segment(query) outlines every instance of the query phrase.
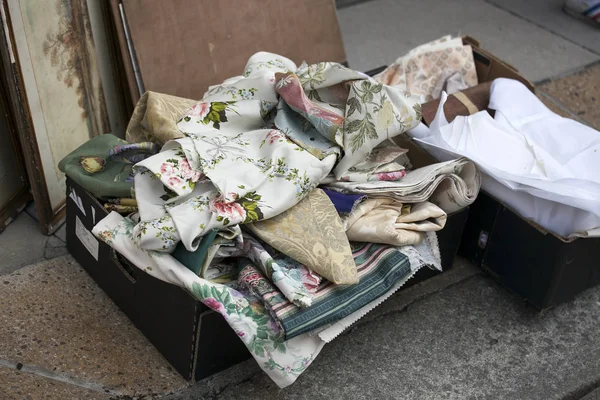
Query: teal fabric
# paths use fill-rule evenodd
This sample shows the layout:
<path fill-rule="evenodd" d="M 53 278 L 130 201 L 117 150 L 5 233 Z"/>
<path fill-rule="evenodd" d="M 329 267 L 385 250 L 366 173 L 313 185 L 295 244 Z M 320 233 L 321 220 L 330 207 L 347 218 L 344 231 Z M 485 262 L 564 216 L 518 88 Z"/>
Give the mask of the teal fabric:
<path fill-rule="evenodd" d="M 203 236 L 201 239 L 197 249 L 192 252 L 186 249 L 182 242 L 179 242 L 171 255 L 181 263 L 197 275 L 199 275 L 203 263 L 206 257 L 209 248 L 214 242 L 218 232 L 218 229 L 213 229 Z"/>
<path fill-rule="evenodd" d="M 93 138 L 72 152 L 60 161 L 58 165 L 59 169 L 78 184 L 99 198 L 120 197 L 132 197 L 133 180 L 130 180 L 130 175 L 132 168 L 132 164 L 116 159 L 110 157 L 110 151 L 113 147 L 128 144 L 127 142 L 110 134 L 105 134 Z M 100 171 L 92 173 L 87 171 L 82 167 L 81 162 L 82 158 L 91 158 L 96 157 L 104 162 L 104 167 Z"/>

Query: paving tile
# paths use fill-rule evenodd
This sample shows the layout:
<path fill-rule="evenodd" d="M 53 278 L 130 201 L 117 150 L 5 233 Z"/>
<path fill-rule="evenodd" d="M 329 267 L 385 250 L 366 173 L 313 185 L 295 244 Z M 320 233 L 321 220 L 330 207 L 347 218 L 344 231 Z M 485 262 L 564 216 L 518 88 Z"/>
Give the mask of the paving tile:
<path fill-rule="evenodd" d="M 479 40 L 484 48 L 516 67 L 530 80 L 539 81 L 579 68 L 599 59 L 599 56 L 567 40 L 484 1 L 470 0 L 439 1 L 433 0 L 409 0 L 405 1 L 385 0 L 376 0 L 341 9 L 338 13 L 342 34 L 349 64 L 352 68 L 367 71 L 390 63 L 417 45 L 436 39 L 446 34 L 468 34 Z"/>
<path fill-rule="evenodd" d="M 55 233 L 54 232 L 54 236 L 58 237 L 62 242 L 66 243 L 67 239 L 66 238 L 66 223 L 63 223 L 61 227 L 57 229 Z"/>
<path fill-rule="evenodd" d="M 596 129 L 600 129 L 600 63 L 587 68 L 584 70 L 568 76 L 550 81 L 540 85 L 540 89 L 559 101 L 590 125 Z"/>
<path fill-rule="evenodd" d="M 17 217 L 0 235 L 0 275 L 10 273 L 22 267 L 39 261 L 44 259 L 44 254 L 46 242 L 49 238 L 42 234 L 38 223 L 25 212 L 21 212 Z"/>
<path fill-rule="evenodd" d="M 600 55 L 600 40 L 599 40 L 600 31 L 597 27 L 580 20 L 566 13 L 562 10 L 565 0 L 486 0 L 502 9 L 517 14 L 522 18 L 532 22 L 546 29 L 596 53 Z"/>
<path fill-rule="evenodd" d="M 44 258 L 49 260 L 54 258 L 68 254 L 68 250 L 65 242 L 62 241 L 58 238 L 54 236 L 50 236 L 46 243 L 44 254 Z"/>
<path fill-rule="evenodd" d="M 52 400 L 78 399 L 95 400 L 110 399 L 111 395 L 87 389 L 40 376 L 32 374 L 9 369 L 5 367 L 0 367 L 0 399 L 7 400 L 39 399 Z"/>
<path fill-rule="evenodd" d="M 38 368 L 74 379 L 99 385 L 113 392 L 128 395 L 153 395 L 165 394 L 183 388 L 188 385 L 158 352 L 118 309 L 77 263 L 68 255 L 21 269 L 11 274 L 0 276 L 0 359 L 23 364 L 25 368 Z"/>
<path fill-rule="evenodd" d="M 258 374 L 242 383 L 230 386 L 220 393 L 219 399 L 362 399 L 495 399 L 546 400 L 579 399 L 600 379 L 600 287 L 581 293 L 574 301 L 540 313 L 526 306 L 522 300 L 482 275 L 475 275 L 394 313 L 385 314 L 376 319 L 350 329 L 349 333 L 326 345 L 317 359 L 290 387 L 280 390 L 263 374 Z M 187 400 L 193 397 L 179 397 Z"/>

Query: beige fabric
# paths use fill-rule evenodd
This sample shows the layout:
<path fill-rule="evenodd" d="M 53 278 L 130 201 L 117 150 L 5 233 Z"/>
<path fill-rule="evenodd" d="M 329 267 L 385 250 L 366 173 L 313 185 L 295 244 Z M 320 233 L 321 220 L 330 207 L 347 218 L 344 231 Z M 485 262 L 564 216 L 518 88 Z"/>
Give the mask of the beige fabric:
<path fill-rule="evenodd" d="M 418 46 L 405 55 L 399 58 L 391 65 L 374 78 L 378 81 L 387 85 L 407 91 L 414 95 L 422 96 L 424 102 L 439 98 L 443 89 L 450 94 L 477 85 L 478 81 L 471 45 L 463 45 L 461 38 L 453 38 L 445 36 L 438 40 Z"/>
<path fill-rule="evenodd" d="M 126 140 L 131 143 L 150 141 L 163 144 L 172 139 L 185 137 L 176 124 L 186 111 L 195 105 L 197 101 L 159 93 L 148 91 L 141 97 L 136 106 L 126 130 Z"/>
<path fill-rule="evenodd" d="M 334 206 L 327 195 L 320 189 L 315 189 L 305 198 L 292 208 L 273 218 L 246 225 L 254 234 L 274 248 L 301 263 L 331 282 L 338 284 L 353 284 L 358 282 L 357 270 L 354 261 L 350 245 L 344 231 L 342 223 Z"/>
<path fill-rule="evenodd" d="M 344 224 L 349 240 L 354 241 L 391 244 L 399 246 L 420 244 L 424 240 L 426 232 L 440 231 L 445 225 L 447 217 L 445 212 L 437 206 L 428 202 L 424 202 L 410 205 L 401 203 L 389 198 L 376 198 L 367 200 L 357 206 L 344 220 Z"/>

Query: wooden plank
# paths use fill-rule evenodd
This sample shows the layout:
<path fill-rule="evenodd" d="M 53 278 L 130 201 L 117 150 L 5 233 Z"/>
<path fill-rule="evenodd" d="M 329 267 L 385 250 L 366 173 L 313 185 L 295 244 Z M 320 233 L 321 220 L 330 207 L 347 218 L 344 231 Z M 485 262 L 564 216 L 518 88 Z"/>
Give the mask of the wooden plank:
<path fill-rule="evenodd" d="M 217 84 L 230 77 L 240 75 L 249 57 L 259 51 L 269 51 L 289 58 L 298 64 L 304 61 L 311 63 L 322 61 L 346 62 L 345 55 L 333 0 L 306 0 L 302 1 L 280 0 L 217 0 L 122 0 L 145 89 L 187 98 L 200 99 L 209 86 Z"/>

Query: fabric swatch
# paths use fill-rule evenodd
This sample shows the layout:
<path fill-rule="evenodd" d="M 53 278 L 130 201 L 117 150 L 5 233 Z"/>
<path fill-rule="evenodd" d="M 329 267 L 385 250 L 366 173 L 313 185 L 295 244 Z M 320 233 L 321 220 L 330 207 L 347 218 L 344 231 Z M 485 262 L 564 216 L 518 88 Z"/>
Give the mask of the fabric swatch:
<path fill-rule="evenodd" d="M 353 260 L 350 246 L 337 212 L 327 195 L 321 189 L 315 189 L 303 200 L 291 209 L 273 218 L 248 225 L 248 229 L 254 234 L 277 250 L 306 266 L 331 282 L 338 284 L 354 284 L 358 282 L 356 267 Z"/>

